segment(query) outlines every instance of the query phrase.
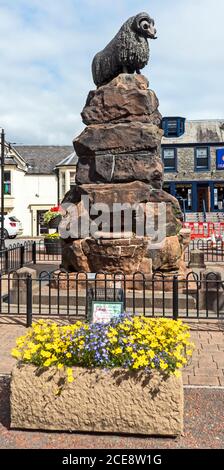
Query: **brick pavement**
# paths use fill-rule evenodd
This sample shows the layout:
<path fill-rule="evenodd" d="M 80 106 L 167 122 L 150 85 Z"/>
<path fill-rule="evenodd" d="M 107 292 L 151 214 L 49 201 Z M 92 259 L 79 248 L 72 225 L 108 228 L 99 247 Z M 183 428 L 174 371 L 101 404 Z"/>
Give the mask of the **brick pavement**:
<path fill-rule="evenodd" d="M 207 322 L 190 322 L 191 334 L 191 338 L 196 347 L 190 363 L 183 371 L 184 385 L 209 386 L 224 386 L 224 324 L 215 321 Z M 1 316 L 0 323 L 0 374 L 10 374 L 13 365 L 16 361 L 11 357 L 10 350 L 14 347 L 16 338 L 25 333 L 26 329 L 24 326 L 25 319 L 16 317 Z"/>

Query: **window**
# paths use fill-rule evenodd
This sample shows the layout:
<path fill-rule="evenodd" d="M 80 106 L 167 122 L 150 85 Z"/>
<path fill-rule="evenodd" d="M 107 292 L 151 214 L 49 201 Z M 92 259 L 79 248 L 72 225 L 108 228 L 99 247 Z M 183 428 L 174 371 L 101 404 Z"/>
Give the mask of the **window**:
<path fill-rule="evenodd" d="M 63 198 L 65 194 L 65 186 L 66 188 L 65 179 L 65 172 L 62 172 L 61 175 L 61 189 L 62 195 L 61 193 L 61 198 Z"/>
<path fill-rule="evenodd" d="M 178 125 L 177 120 L 168 120 L 167 123 L 167 132 L 169 136 L 177 136 Z"/>
<path fill-rule="evenodd" d="M 195 159 L 195 169 L 198 170 L 208 170 L 209 168 L 209 149 L 206 147 L 202 148 L 196 148 Z"/>
<path fill-rule="evenodd" d="M 75 186 L 76 182 L 76 172 L 72 172 L 74 171 L 70 172 L 70 187 L 71 187 Z"/>
<path fill-rule="evenodd" d="M 167 137 L 180 137 L 185 131 L 185 118 L 177 117 L 167 117 L 162 119 L 162 127 L 164 131 L 164 136 Z"/>
<path fill-rule="evenodd" d="M 176 149 L 174 148 L 164 148 L 163 151 L 163 156 L 164 170 L 167 171 L 177 171 L 176 158 Z"/>
<path fill-rule="evenodd" d="M 11 172 L 9 171 L 5 171 L 4 174 L 4 194 L 7 195 L 11 195 Z"/>
<path fill-rule="evenodd" d="M 214 209 L 219 210 L 223 210 L 224 204 L 224 185 L 221 183 L 216 183 L 214 186 Z"/>

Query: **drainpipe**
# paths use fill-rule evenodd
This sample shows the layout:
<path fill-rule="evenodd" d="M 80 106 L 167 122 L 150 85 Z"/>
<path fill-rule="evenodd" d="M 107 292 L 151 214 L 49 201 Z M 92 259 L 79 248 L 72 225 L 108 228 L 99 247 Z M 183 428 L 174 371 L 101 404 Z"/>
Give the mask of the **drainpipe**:
<path fill-rule="evenodd" d="M 57 167 L 56 171 L 57 181 L 57 205 L 61 204 L 60 203 L 60 183 L 59 174 L 59 170 Z"/>

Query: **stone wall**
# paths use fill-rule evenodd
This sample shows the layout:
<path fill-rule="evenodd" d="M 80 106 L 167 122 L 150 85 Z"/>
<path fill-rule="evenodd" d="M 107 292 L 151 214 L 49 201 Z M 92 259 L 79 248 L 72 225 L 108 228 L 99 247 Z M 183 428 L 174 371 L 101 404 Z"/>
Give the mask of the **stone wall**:
<path fill-rule="evenodd" d="M 171 376 L 166 379 L 154 370 L 150 376 L 141 371 L 130 372 L 123 369 L 118 369 L 110 371 L 104 371 L 100 369 L 89 370 L 82 368 L 74 368 L 74 382 L 65 384 L 60 394 L 57 395 L 58 385 L 65 373 L 53 367 L 40 371 L 32 365 L 25 365 L 21 367 L 15 366 L 12 373 L 11 390 L 11 427 L 15 428 L 95 432 L 174 436 L 180 435 L 183 431 L 183 390 L 182 379 Z"/>

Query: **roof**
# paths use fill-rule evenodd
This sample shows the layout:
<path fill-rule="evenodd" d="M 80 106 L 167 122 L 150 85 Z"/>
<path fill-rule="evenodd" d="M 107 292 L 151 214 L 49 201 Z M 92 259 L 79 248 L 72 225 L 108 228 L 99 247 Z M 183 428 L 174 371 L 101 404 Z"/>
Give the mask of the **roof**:
<path fill-rule="evenodd" d="M 24 146 L 15 146 L 14 148 L 21 156 L 26 162 L 28 167 L 28 174 L 51 174 L 56 166 L 60 162 L 73 152 L 73 146 L 59 146 L 27 145 Z"/>
<path fill-rule="evenodd" d="M 78 158 L 74 150 L 73 152 L 57 164 L 56 167 L 70 166 L 75 165 L 77 164 L 78 160 Z"/>
<path fill-rule="evenodd" d="M 162 144 L 188 144 L 193 143 L 191 144 L 214 143 L 224 143 L 224 120 L 218 119 L 214 120 L 185 120 L 185 133 L 181 136 L 177 138 L 170 138 L 162 137 Z"/>
<path fill-rule="evenodd" d="M 17 165 L 17 162 L 15 158 L 11 155 L 7 156 L 5 158 L 5 165 Z"/>
<path fill-rule="evenodd" d="M 8 165 L 13 165 L 25 171 L 27 170 L 27 166 L 25 161 L 24 160 L 12 146 L 6 142 L 5 143 L 5 147 L 4 151 L 5 157 L 4 163 L 6 167 Z"/>

